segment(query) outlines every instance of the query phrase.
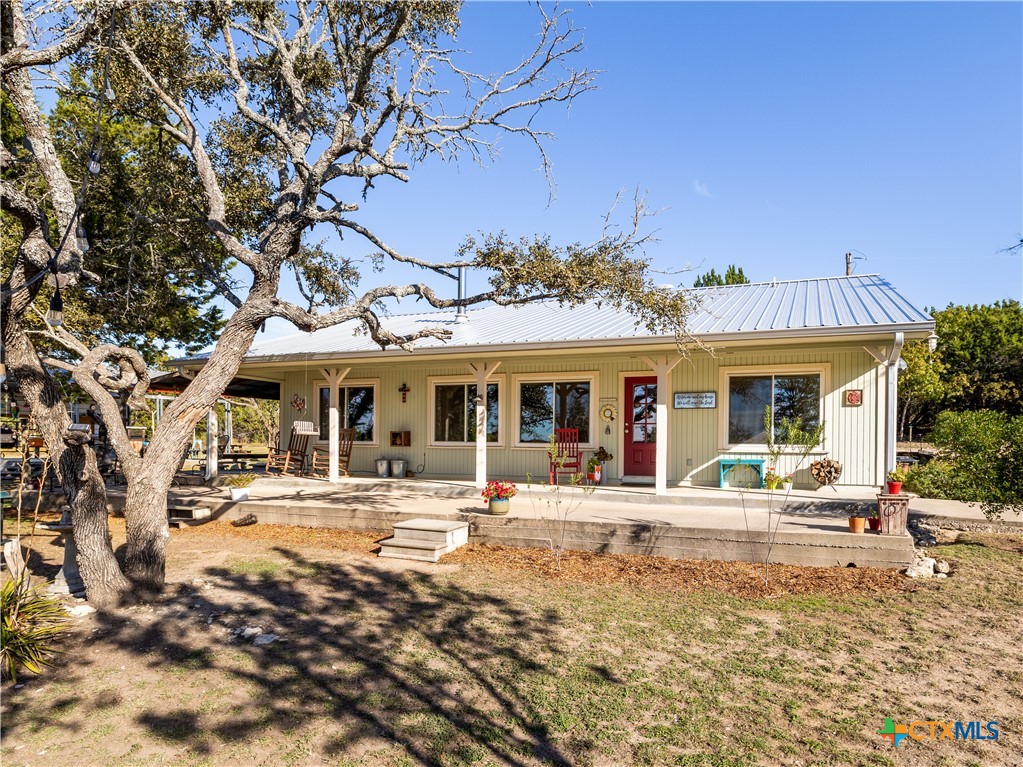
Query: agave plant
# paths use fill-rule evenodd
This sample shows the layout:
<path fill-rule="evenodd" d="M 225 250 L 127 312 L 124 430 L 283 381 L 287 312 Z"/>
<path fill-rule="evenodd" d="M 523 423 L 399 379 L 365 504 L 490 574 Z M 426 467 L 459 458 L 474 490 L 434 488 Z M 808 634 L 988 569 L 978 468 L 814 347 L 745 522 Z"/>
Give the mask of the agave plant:
<path fill-rule="evenodd" d="M 42 673 L 43 667 L 51 665 L 51 656 L 60 650 L 52 644 L 67 630 L 67 617 L 60 604 L 41 591 L 41 587 L 29 588 L 26 581 L 10 579 L 0 587 L 0 609 L 2 616 L 0 623 L 0 673 L 16 682 L 18 669 L 23 667 L 37 674 Z"/>

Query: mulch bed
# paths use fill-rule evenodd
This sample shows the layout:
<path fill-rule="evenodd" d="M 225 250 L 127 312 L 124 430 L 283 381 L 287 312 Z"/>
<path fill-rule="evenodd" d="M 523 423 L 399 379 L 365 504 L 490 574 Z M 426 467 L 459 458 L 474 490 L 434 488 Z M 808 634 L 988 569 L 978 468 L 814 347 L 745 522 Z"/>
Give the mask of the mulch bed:
<path fill-rule="evenodd" d="M 654 556 L 568 551 L 562 553 L 560 567 L 552 552 L 546 549 L 508 547 L 485 544 L 470 544 L 442 558 L 442 563 L 468 565 L 494 571 L 509 571 L 529 574 L 541 579 L 570 583 L 619 584 L 634 588 L 688 592 L 711 591 L 744 597 L 770 598 L 788 595 L 853 595 L 902 592 L 913 589 L 915 585 L 897 570 L 873 568 L 827 568 L 771 564 L 769 571 L 769 584 L 763 582 L 764 566 L 749 563 L 708 560 L 681 560 Z M 295 527 L 260 524 L 237 528 L 225 522 L 213 522 L 176 531 L 175 535 L 231 537 L 340 550 L 371 555 L 379 550 L 378 541 L 388 535 L 382 532 Z"/>

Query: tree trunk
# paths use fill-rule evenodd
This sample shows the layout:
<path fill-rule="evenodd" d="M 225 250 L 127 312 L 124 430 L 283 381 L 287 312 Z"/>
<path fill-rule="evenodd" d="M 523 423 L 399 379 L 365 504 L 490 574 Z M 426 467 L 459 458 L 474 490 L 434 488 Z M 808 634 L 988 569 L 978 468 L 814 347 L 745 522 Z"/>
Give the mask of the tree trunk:
<path fill-rule="evenodd" d="M 131 589 L 131 584 L 121 573 L 112 548 L 107 521 L 107 501 L 104 484 L 92 451 L 81 446 L 65 444 L 64 439 L 70 419 L 55 382 L 45 371 L 31 342 L 10 314 L 6 312 L 3 337 L 7 364 L 31 410 L 32 416 L 43 437 L 71 511 L 74 533 L 79 553 L 78 560 L 88 599 L 98 607 L 111 607 L 122 602 Z"/>
<path fill-rule="evenodd" d="M 132 582 L 139 597 L 144 600 L 153 599 L 162 592 L 165 582 L 166 554 L 169 535 L 167 504 L 170 482 L 162 483 L 155 482 L 146 474 L 129 484 L 126 494 L 125 509 L 126 530 L 128 543 L 125 564 L 125 572 Z"/>
<path fill-rule="evenodd" d="M 58 463 L 58 471 L 64 491 L 70 502 L 72 521 L 77 548 L 77 563 L 86 588 L 89 601 L 98 607 L 115 607 L 126 602 L 133 585 L 122 573 L 113 555 L 107 519 L 107 497 L 94 452 L 89 447 L 69 444 L 62 454 Z"/>
<path fill-rule="evenodd" d="M 137 476 L 129 477 L 125 506 L 127 541 L 125 571 L 142 598 L 151 598 L 162 591 L 165 581 L 166 551 L 169 534 L 166 506 L 167 497 L 176 471 L 183 455 L 191 444 L 193 429 L 212 407 L 234 377 L 253 339 L 261 318 L 253 319 L 252 312 L 244 307 L 237 311 L 228 322 L 207 364 L 179 396 L 169 405 L 155 431 Z M 254 286 L 249 298 L 257 296 L 261 291 Z M 269 287 L 275 295 L 276 286 L 274 282 Z"/>

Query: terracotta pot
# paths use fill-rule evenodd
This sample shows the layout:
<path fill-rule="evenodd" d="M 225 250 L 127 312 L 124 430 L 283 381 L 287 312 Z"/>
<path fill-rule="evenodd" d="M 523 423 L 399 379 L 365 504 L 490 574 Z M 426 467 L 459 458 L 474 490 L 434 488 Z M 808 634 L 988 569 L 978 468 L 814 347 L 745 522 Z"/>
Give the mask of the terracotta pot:
<path fill-rule="evenodd" d="M 869 517 L 868 520 L 868 526 L 871 531 L 880 531 L 881 521 L 879 517 Z"/>
<path fill-rule="evenodd" d="M 897 495 L 902 493 L 903 482 L 890 481 L 887 481 L 886 484 L 887 494 Z"/>
<path fill-rule="evenodd" d="M 488 503 L 489 513 L 493 515 L 506 515 L 509 513 L 510 505 L 510 498 L 505 498 L 501 499 L 497 498 L 492 498 Z"/>
<path fill-rule="evenodd" d="M 850 532 L 855 533 L 864 533 L 866 519 L 862 517 L 849 517 L 848 520 Z"/>

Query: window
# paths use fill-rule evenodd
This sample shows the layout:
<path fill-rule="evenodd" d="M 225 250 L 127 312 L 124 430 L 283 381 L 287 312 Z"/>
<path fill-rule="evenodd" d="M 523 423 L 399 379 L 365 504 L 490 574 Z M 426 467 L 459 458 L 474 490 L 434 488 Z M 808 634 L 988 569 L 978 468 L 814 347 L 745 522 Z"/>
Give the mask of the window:
<path fill-rule="evenodd" d="M 729 444 L 751 443 L 766 444 L 767 436 L 765 429 L 765 410 L 770 406 L 773 422 L 774 440 L 780 442 L 779 424 L 783 418 L 792 421 L 802 419 L 803 429 L 812 429 L 820 422 L 821 412 L 822 375 L 818 372 L 769 375 L 728 375 L 728 419 L 727 440 Z"/>
<path fill-rule="evenodd" d="M 339 391 L 340 413 L 340 428 L 354 428 L 356 442 L 375 442 L 374 424 L 375 420 L 375 388 L 371 385 L 351 386 L 341 386 Z M 330 391 L 328 386 L 320 386 L 318 404 L 319 426 L 319 440 L 329 442 L 329 421 Z"/>
<path fill-rule="evenodd" d="M 477 389 L 476 384 L 464 383 L 434 384 L 434 402 L 433 443 L 438 444 L 457 444 L 474 443 L 476 439 L 476 403 Z M 486 387 L 487 403 L 486 430 L 486 442 L 495 444 L 499 442 L 499 384 L 489 382 Z"/>
<path fill-rule="evenodd" d="M 590 442 L 591 400 L 592 380 L 575 381 L 523 381 L 519 383 L 519 442 L 526 444 L 547 443 L 555 428 L 575 428 L 579 430 L 579 443 L 586 444 Z"/>

